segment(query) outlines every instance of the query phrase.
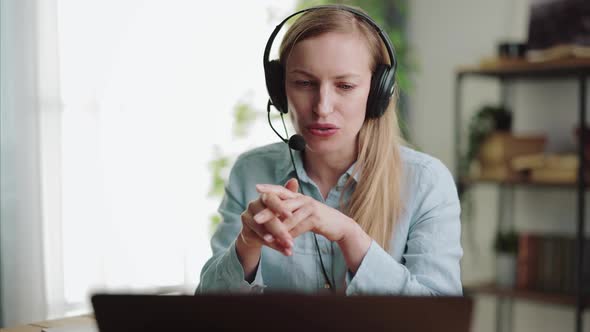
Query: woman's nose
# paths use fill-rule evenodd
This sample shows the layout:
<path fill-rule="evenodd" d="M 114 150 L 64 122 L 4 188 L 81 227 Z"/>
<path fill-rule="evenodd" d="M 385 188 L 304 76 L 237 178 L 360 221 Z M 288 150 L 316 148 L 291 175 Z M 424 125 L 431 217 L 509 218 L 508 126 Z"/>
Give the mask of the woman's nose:
<path fill-rule="evenodd" d="M 323 117 L 333 112 L 333 98 L 331 93 L 330 88 L 327 84 L 321 84 L 318 90 L 316 106 L 315 108 L 315 112 L 319 117 Z"/>

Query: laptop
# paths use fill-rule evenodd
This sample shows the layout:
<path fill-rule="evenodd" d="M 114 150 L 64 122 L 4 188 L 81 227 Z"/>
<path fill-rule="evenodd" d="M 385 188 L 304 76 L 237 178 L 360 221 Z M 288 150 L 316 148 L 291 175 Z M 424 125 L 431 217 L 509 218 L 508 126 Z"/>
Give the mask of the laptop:
<path fill-rule="evenodd" d="M 91 298 L 98 327 L 101 332 L 154 331 L 244 331 L 274 332 L 331 331 L 407 331 L 468 332 L 471 326 L 472 302 L 471 297 L 422 297 L 376 296 L 313 295 L 291 294 L 239 295 L 167 295 L 96 294 Z"/>

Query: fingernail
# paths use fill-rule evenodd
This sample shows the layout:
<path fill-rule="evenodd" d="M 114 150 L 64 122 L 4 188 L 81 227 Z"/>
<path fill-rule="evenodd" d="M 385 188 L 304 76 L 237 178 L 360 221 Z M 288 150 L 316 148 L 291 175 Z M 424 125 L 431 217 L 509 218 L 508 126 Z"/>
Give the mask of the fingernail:
<path fill-rule="evenodd" d="M 293 243 L 290 239 L 284 238 L 283 239 L 282 237 L 281 242 L 286 248 L 290 248 L 293 247 Z"/>
<path fill-rule="evenodd" d="M 254 220 L 258 223 L 260 223 L 262 219 L 262 217 L 260 213 L 258 215 L 257 213 L 254 217 Z"/>
<path fill-rule="evenodd" d="M 269 242 L 269 243 L 274 241 L 274 237 L 270 234 L 267 234 L 263 236 L 264 240 L 268 242 Z"/>

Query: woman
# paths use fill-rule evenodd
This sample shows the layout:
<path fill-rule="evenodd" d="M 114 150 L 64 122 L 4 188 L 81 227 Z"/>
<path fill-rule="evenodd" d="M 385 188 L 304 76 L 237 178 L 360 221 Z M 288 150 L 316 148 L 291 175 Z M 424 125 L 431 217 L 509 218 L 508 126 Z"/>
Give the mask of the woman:
<path fill-rule="evenodd" d="M 296 130 L 306 141 L 304 151 L 294 153 L 292 167 L 288 148 L 282 143 L 271 144 L 242 154 L 233 166 L 219 211 L 224 219 L 211 240 L 213 256 L 204 266 L 197 292 L 243 291 L 247 292 L 284 291 L 317 292 L 325 287 L 346 294 L 457 295 L 462 293 L 460 277 L 460 207 L 454 182 L 447 168 L 437 159 L 403 146 L 396 118 L 396 94 L 377 117 L 372 116 L 372 79 L 382 64 L 390 65 L 383 39 L 369 19 L 349 7 L 338 6 L 306 11 L 288 30 L 281 44 L 279 61 L 284 74 L 284 91 L 288 110 Z"/>

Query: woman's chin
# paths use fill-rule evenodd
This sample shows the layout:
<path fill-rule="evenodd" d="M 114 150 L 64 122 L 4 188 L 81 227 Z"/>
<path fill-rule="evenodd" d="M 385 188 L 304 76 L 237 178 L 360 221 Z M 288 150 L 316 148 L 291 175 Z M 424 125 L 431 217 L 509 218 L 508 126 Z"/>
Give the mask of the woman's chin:
<path fill-rule="evenodd" d="M 314 139 L 308 140 L 306 137 L 306 149 L 314 153 L 328 153 L 333 152 L 338 150 L 337 142 L 334 140 L 322 140 Z"/>

